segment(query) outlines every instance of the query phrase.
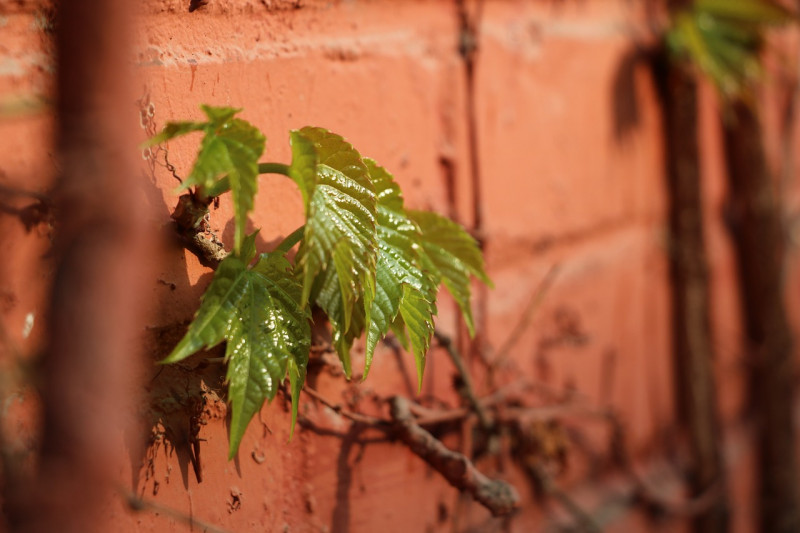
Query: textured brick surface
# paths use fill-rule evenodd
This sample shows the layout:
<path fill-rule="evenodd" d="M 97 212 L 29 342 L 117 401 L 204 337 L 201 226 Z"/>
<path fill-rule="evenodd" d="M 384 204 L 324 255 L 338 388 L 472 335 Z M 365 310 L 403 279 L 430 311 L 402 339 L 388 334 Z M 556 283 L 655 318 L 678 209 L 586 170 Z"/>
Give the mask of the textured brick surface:
<path fill-rule="evenodd" d="M 571 7 L 566 15 L 550 14 L 548 10 L 530 6 L 522 17 L 515 4 L 489 4 L 478 77 L 479 119 L 482 151 L 483 195 L 487 229 L 493 236 L 545 241 L 662 213 L 664 208 L 657 118 L 654 113 L 654 96 L 644 72 L 634 72 L 632 92 L 626 97 L 638 100 L 640 127 L 621 143 L 614 140 L 615 118 L 612 105 L 616 89 L 615 82 L 620 63 L 632 43 L 619 29 L 632 22 L 610 9 L 591 12 Z"/>
<path fill-rule="evenodd" d="M 522 376 L 552 387 L 577 390 L 591 408 L 612 407 L 619 412 L 633 456 L 644 465 L 673 451 L 677 441 L 671 354 L 671 324 L 661 123 L 653 84 L 645 65 L 634 63 L 624 77 L 619 71 L 644 32 L 640 6 L 622 0 L 545 2 L 489 1 L 484 6 L 475 81 L 475 109 L 468 110 L 468 84 L 458 51 L 459 29 L 455 4 L 447 1 L 212 1 L 190 14 L 184 0 L 142 1 L 136 63 L 143 102 L 152 102 L 155 123 L 200 117 L 199 103 L 236 106 L 268 136 L 265 160 L 289 162 L 288 130 L 310 124 L 333 129 L 395 174 L 411 207 L 436 210 L 471 226 L 479 206 L 488 268 L 497 288 L 476 291 L 483 345 L 490 361 L 507 341 L 548 269 L 558 268 L 551 287 L 494 378 L 502 385 Z M 136 450 L 120 473 L 124 484 L 162 507 L 134 515 L 117 498 L 107 504 L 122 531 L 185 531 L 187 515 L 232 531 L 413 531 L 492 530 L 502 523 L 462 498 L 399 444 L 380 441 L 379 434 L 354 431 L 334 412 L 303 398 L 302 413 L 317 429 L 302 428 L 288 444 L 288 412 L 280 397 L 251 423 L 236 461 L 226 462 L 227 434 L 223 411 L 200 430 L 204 482 L 197 484 L 189 462 L 187 441 L 175 437 L 169 447 L 150 448 L 144 468 Z M 0 185 L 46 192 L 55 169 L 50 146 L 51 119 L 46 108 L 30 108 L 30 97 L 45 94 L 53 78 L 48 11 L 33 3 L 0 4 L 0 104 L 14 112 L 0 118 Z M 703 90 L 701 139 L 714 332 L 722 414 L 732 425 L 745 399 L 744 360 L 734 256 L 724 220 L 726 194 L 714 94 Z M 9 337 L 24 351 L 35 346 L 42 324 L 27 341 L 21 333 L 28 313 L 41 316 L 49 281 L 47 228 L 26 229 L 16 218 L 1 210 L 0 248 L 13 251 L 14 260 L 0 262 L 0 315 Z M 147 299 L 153 306 L 144 343 L 153 362 L 165 355 L 180 336 L 212 274 L 192 255 L 170 240 Z M 349 384 L 326 370 L 309 381 L 334 402 L 355 401 L 363 411 L 378 413 L 380 407 L 360 398 L 407 392 L 414 359 L 381 346 L 368 382 Z M 614 449 L 605 423 L 576 416 L 568 425 L 581 431 L 586 450 L 577 449 L 560 481 L 598 505 L 606 494 L 601 475 Z M 279 176 L 263 176 L 251 223 L 262 229 L 257 244 L 262 252 L 302 223 L 301 199 L 293 183 Z M 145 168 L 135 192 L 156 206 L 156 219 L 141 222 L 167 231 L 177 180 L 159 165 L 152 174 Z M 480 467 L 514 481 L 523 496 L 523 510 L 509 523 L 510 531 L 532 531 L 554 514 L 536 503 L 525 478 L 513 467 L 484 460 Z M 451 364 L 440 349 L 430 354 L 424 391 L 455 405 Z M 746 503 L 751 480 L 750 451 L 729 454 L 737 513 Z M 169 159 L 179 176 L 186 176 L 196 151 L 197 137 L 168 142 Z M 211 226 L 227 243 L 232 240 L 231 206 L 225 197 L 211 215 Z M 468 148 L 469 112 L 477 125 L 479 188 L 474 188 Z M 458 331 L 453 302 L 443 293 L 438 324 L 447 334 Z M 614 523 L 620 532 L 648 528 L 647 519 L 635 513 Z M 798 293 L 797 253 L 792 247 L 787 278 L 790 296 Z M 173 368 L 176 391 L 200 386 L 195 377 Z M 120 110 L 120 120 L 138 121 L 137 105 Z M 800 323 L 800 299 L 787 298 L 796 323 Z M 466 435 L 450 434 L 445 442 L 454 447 L 464 446 Z M 474 361 L 480 391 L 486 388 L 481 366 Z M 357 343 L 354 362 L 363 365 L 363 347 Z M 797 192 L 786 194 L 795 213 Z M 634 123 L 620 136 L 620 120 Z M 161 413 L 180 407 L 160 405 Z"/>

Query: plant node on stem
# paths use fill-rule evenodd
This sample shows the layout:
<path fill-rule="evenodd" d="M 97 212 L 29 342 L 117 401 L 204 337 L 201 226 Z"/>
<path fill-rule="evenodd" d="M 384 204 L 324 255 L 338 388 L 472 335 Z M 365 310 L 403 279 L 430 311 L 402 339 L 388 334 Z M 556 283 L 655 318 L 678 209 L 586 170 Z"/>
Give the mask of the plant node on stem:
<path fill-rule="evenodd" d="M 219 238 L 211 230 L 208 223 L 208 204 L 201 201 L 191 194 L 185 194 L 180 197 L 171 217 L 176 223 L 179 235 L 189 249 L 196 254 L 203 264 L 215 269 L 228 254 Z"/>

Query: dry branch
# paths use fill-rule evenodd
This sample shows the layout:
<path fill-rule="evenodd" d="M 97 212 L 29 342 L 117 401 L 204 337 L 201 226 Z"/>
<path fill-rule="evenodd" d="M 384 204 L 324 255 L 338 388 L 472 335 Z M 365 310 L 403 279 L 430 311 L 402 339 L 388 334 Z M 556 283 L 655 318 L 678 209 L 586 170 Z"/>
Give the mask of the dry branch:
<path fill-rule="evenodd" d="M 515 509 L 519 502 L 519 497 L 515 489 L 503 480 L 492 480 L 480 472 L 467 457 L 446 447 L 437 439 L 418 424 L 413 417 L 408 400 L 395 395 L 390 401 L 391 413 L 396 436 L 406 444 L 415 453 L 441 474 L 452 486 L 469 493 L 495 516 L 507 515 Z"/>
<path fill-rule="evenodd" d="M 535 478 L 546 494 L 555 499 L 574 517 L 581 531 L 596 533 L 602 532 L 602 526 L 565 491 L 561 488 L 543 468 L 538 466 L 529 466 L 526 470 L 528 474 Z"/>
<path fill-rule="evenodd" d="M 544 300 L 544 298 L 552 286 L 560 269 L 560 265 L 555 264 L 548 269 L 545 275 L 537 285 L 533 292 L 525 309 L 521 315 L 519 320 L 507 338 L 500 347 L 491 363 L 492 368 L 498 368 L 508 357 L 512 350 L 516 345 L 530 326 L 535 313 L 539 308 Z"/>
<path fill-rule="evenodd" d="M 451 360 L 458 371 L 464 385 L 462 393 L 465 398 L 477 415 L 482 427 L 488 430 L 492 425 L 492 419 L 486 410 L 481 404 L 475 391 L 471 376 L 466 367 L 463 358 L 450 337 L 437 331 L 433 334 L 441 347 L 445 348 Z"/>
<path fill-rule="evenodd" d="M 388 422 L 378 418 L 350 411 L 337 404 L 331 402 L 314 390 L 307 386 L 303 386 L 303 391 L 317 401 L 321 403 L 341 416 L 350 420 L 353 422 L 378 428 L 387 426 Z"/>

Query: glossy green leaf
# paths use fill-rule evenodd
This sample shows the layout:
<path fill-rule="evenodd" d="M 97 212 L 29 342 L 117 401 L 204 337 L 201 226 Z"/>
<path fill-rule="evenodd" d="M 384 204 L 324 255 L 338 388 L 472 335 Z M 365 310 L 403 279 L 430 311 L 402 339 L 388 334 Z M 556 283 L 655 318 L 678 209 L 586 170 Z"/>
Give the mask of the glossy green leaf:
<path fill-rule="evenodd" d="M 331 257 L 330 264 L 316 277 L 312 291 L 316 305 L 324 310 L 333 328 L 333 345 L 342 364 L 345 374 L 348 378 L 352 375 L 352 368 L 350 350 L 355 339 L 363 334 L 365 326 L 365 311 L 364 306 L 358 305 L 354 307 L 348 323 L 345 323 L 344 295 L 341 290 L 333 259 Z M 372 288 L 368 287 L 365 293 L 365 302 L 369 300 Z M 368 279 L 367 283 L 373 283 Z"/>
<path fill-rule="evenodd" d="M 307 311 L 301 308 L 299 301 L 301 289 L 289 274 L 290 263 L 278 254 L 263 254 L 254 268 L 250 269 L 238 257 L 230 256 L 221 262 L 203 298 L 201 306 L 183 339 L 163 362 L 168 363 L 179 361 L 200 350 L 210 348 L 226 340 L 228 395 L 231 406 L 230 447 L 229 456 L 233 457 L 236 453 L 248 423 L 266 400 L 272 400 L 289 369 L 294 388 L 300 378 L 304 377 L 307 364 L 310 334 Z"/>
<path fill-rule="evenodd" d="M 291 178 L 297 183 L 304 201 L 306 212 L 309 210 L 309 203 L 317 181 L 317 173 L 318 157 L 316 148 L 313 140 L 302 133 L 298 131 L 292 131 L 290 135 L 292 154 L 292 161 L 288 171 Z"/>
<path fill-rule="evenodd" d="M 425 268 L 430 271 L 437 284 L 441 279 L 461 309 L 470 333 L 474 335 L 474 324 L 471 308 L 470 274 L 492 287 L 492 283 L 485 271 L 482 255 L 477 243 L 460 225 L 435 213 L 423 211 L 408 211 L 409 218 L 418 225 L 422 233 L 422 261 Z"/>
<path fill-rule="evenodd" d="M 389 173 L 367 158 L 366 163 L 378 197 L 378 236 L 379 250 L 374 291 L 367 291 L 368 296 L 365 302 L 367 330 L 364 379 L 369 372 L 377 342 L 389 331 L 397 316 L 404 311 L 416 317 L 425 315 L 423 320 L 416 320 L 405 325 L 414 330 L 409 332 L 412 340 L 417 341 L 412 343 L 418 363 L 418 376 L 421 380 L 425 352 L 433 332 L 432 325 L 435 308 L 428 305 L 432 299 L 428 296 L 435 293 L 435 282 L 420 269 L 420 258 L 415 244 L 421 239 L 420 230 L 406 215 L 400 190 Z"/>
<path fill-rule="evenodd" d="M 365 157 L 364 161 L 367 166 L 370 178 L 374 186 L 377 199 L 378 206 L 397 213 L 404 213 L 404 201 L 400 188 L 394 180 L 391 174 L 373 160 Z"/>
<path fill-rule="evenodd" d="M 328 314 L 334 327 L 334 335 L 340 339 L 339 357 L 344 357 L 343 351 L 352 333 L 351 321 L 359 306 L 363 308 L 364 293 L 373 287 L 377 255 L 376 212 L 375 192 L 366 167 L 359 153 L 341 137 L 320 128 L 302 128 L 293 138 L 293 146 L 301 146 L 295 139 L 303 139 L 313 144 L 318 160 L 313 189 L 308 191 L 307 216 L 304 239 L 300 254 L 299 265 L 303 272 L 304 302 L 309 298 L 313 286 L 325 288 L 315 293 L 315 302 Z M 325 283 L 314 281 L 324 272 Z M 306 155 L 309 147 L 303 143 L 301 152 Z M 311 185 L 310 179 L 302 178 L 304 185 Z M 339 296 L 334 293 L 334 280 Z M 344 364 L 349 377 L 349 364 Z"/>
<path fill-rule="evenodd" d="M 367 278 L 374 275 L 377 251 L 376 232 L 376 200 L 373 186 L 369 178 L 367 169 L 358 152 L 341 137 L 320 128 L 304 128 L 297 133 L 313 143 L 317 153 L 318 161 L 314 190 L 310 191 L 304 240 L 304 253 L 301 258 L 301 264 L 304 274 L 304 301 L 308 296 L 313 280 L 326 267 L 338 248 L 334 263 L 341 291 L 344 296 L 342 300 L 345 325 L 347 330 L 355 301 L 363 294 Z"/>
<path fill-rule="evenodd" d="M 415 358 L 418 381 L 418 389 L 421 389 L 426 357 L 434 331 L 434 325 L 432 317 L 438 313 L 434 301 L 435 293 L 431 292 L 427 297 L 423 292 L 415 290 L 407 284 L 403 288 L 403 302 L 399 310 L 406 327 Z"/>
<path fill-rule="evenodd" d="M 409 348 L 409 341 L 408 336 L 406 332 L 406 328 L 401 315 L 398 313 L 390 327 L 392 332 L 403 349 L 407 351 Z"/>
<path fill-rule="evenodd" d="M 365 367 L 363 379 L 367 377 L 371 366 L 375 349 L 379 340 L 388 332 L 398 313 L 401 299 L 403 286 L 395 271 L 390 263 L 389 256 L 385 251 L 388 245 L 381 242 L 377 266 L 376 285 L 373 291 L 368 292 L 365 301 L 367 331 L 365 357 Z"/>
<path fill-rule="evenodd" d="M 248 122 L 233 117 L 241 110 L 232 108 L 222 107 L 201 106 L 208 118 L 208 122 L 179 122 L 167 124 L 163 130 L 148 142 L 153 144 L 195 131 L 205 132 L 200 149 L 191 172 L 178 189 L 181 190 L 196 186 L 202 196 L 213 197 L 230 190 L 232 196 L 235 223 L 234 250 L 238 255 L 242 244 L 248 214 L 253 208 L 253 199 L 257 191 L 258 160 L 264 151 L 265 138 L 261 132 Z"/>
<path fill-rule="evenodd" d="M 263 152 L 265 143 L 264 137 L 255 127 L 240 119 L 232 119 L 218 128 L 215 135 L 207 135 L 215 147 L 211 154 L 218 154 L 218 160 L 209 163 L 209 170 L 219 172 L 214 178 L 226 174 L 232 197 L 235 219 L 234 248 L 238 253 L 244 233 L 248 214 L 253 208 L 254 197 L 257 191 L 258 160 Z M 195 166 L 187 181 L 191 181 L 196 171 L 206 180 L 209 176 L 208 170 L 199 166 L 208 160 L 199 155 Z M 213 187 L 213 182 L 205 186 L 209 188 Z"/>
<path fill-rule="evenodd" d="M 292 413 L 290 437 L 293 433 L 297 418 L 300 392 L 305 381 L 309 357 L 310 341 L 310 312 L 301 306 L 300 301 L 302 290 L 298 280 L 293 277 L 291 265 L 281 253 L 262 254 L 254 270 L 272 282 L 277 294 L 281 295 L 287 320 L 285 334 L 283 340 L 284 344 L 290 351 L 287 368 L 292 396 Z M 277 293 L 277 288 L 282 292 Z"/>

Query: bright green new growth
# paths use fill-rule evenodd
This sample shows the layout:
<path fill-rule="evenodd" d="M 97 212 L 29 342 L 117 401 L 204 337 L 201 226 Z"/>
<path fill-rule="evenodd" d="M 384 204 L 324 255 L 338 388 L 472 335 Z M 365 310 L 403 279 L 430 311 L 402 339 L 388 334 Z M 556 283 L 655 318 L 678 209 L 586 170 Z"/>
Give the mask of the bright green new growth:
<path fill-rule="evenodd" d="M 667 44 L 675 55 L 689 57 L 714 83 L 723 97 L 730 100 L 747 96 L 749 83 L 761 77 L 762 68 L 759 58 L 764 26 L 785 24 L 793 20 L 793 15 L 786 9 L 771 0 L 696 0 L 690 8 L 675 14 L 672 26 L 666 36 Z"/>
<path fill-rule="evenodd" d="M 325 311 L 334 327 L 334 343 L 348 377 L 352 374 L 349 353 L 353 338 L 360 336 L 363 323 L 357 303 L 371 297 L 376 269 L 376 196 L 369 172 L 359 153 L 341 137 L 320 128 L 306 127 L 293 134 L 293 154 L 303 153 L 301 157 L 295 157 L 289 170 L 290 176 L 307 192 L 305 232 L 298 263 L 303 273 L 303 302 L 313 295 L 313 301 Z M 309 149 L 315 150 L 316 158 L 306 156 Z M 299 142 L 301 150 L 294 148 Z"/>
<path fill-rule="evenodd" d="M 398 315 L 405 321 L 412 343 L 417 368 L 418 382 L 420 388 L 424 364 L 424 358 L 433 333 L 433 317 L 437 311 L 435 304 L 436 289 L 438 284 L 431 273 L 423 271 L 423 252 L 419 245 L 422 239 L 422 231 L 407 215 L 403 206 L 402 194 L 390 174 L 372 160 L 366 159 L 378 198 L 378 228 L 377 237 L 379 250 L 375 285 L 366 295 L 365 303 L 367 331 L 365 378 L 369 370 L 377 342 L 388 332 Z"/>
<path fill-rule="evenodd" d="M 253 199 L 257 191 L 258 160 L 265 149 L 265 138 L 259 130 L 245 121 L 233 117 L 241 110 L 230 108 L 219 108 L 202 105 L 201 108 L 208 117 L 208 122 L 182 122 L 170 123 L 157 135 L 149 141 L 147 145 L 154 145 L 179 136 L 196 131 L 201 131 L 205 134 L 192 171 L 178 190 L 196 187 L 200 197 L 215 197 L 230 190 L 232 197 L 235 216 L 235 227 L 234 250 L 239 253 L 242 242 L 248 213 L 253 209 Z"/>
<path fill-rule="evenodd" d="M 200 308 L 186 335 L 163 363 L 178 362 L 201 349 L 214 347 L 223 340 L 227 341 L 226 350 L 228 394 L 232 407 L 230 457 L 235 454 L 248 423 L 261 407 L 266 399 L 273 399 L 289 368 L 293 388 L 295 381 L 302 383 L 307 365 L 310 333 L 308 311 L 299 305 L 301 287 L 290 275 L 291 264 L 281 255 L 263 254 L 252 269 L 239 258 L 232 255 L 223 260 L 205 294 Z M 292 418 L 294 423 L 297 412 L 297 398 L 292 396 Z"/>
<path fill-rule="evenodd" d="M 305 379 L 310 339 L 310 304 L 316 305 L 326 313 L 332 326 L 334 345 L 348 377 L 352 374 L 350 350 L 355 339 L 366 333 L 366 358 L 363 376 L 367 376 L 378 341 L 391 330 L 414 353 L 420 387 L 426 356 L 433 335 L 436 291 L 443 282 L 461 309 L 471 333 L 474 329 L 470 305 L 471 274 L 490 285 L 476 241 L 459 225 L 434 213 L 405 210 L 401 191 L 388 172 L 360 154 L 341 137 L 324 129 L 307 127 L 291 133 L 292 164 L 258 163 L 266 142 L 264 136 L 250 124 L 234 117 L 240 110 L 202 106 L 210 121 L 170 123 L 147 144 L 152 145 L 198 130 L 205 133 L 194 167 L 180 189 L 195 188 L 193 194 L 203 202 L 230 190 L 234 205 L 235 239 L 234 252 L 219 265 L 187 333 L 163 363 L 173 363 L 226 340 L 228 395 L 232 409 L 229 458 L 235 456 L 247 426 L 266 400 L 273 399 L 288 372 L 292 398 L 292 431 L 296 422 L 299 394 Z M 296 182 L 303 197 L 307 222 L 270 253 L 261 255 L 255 263 L 255 233 L 245 237 L 245 221 L 253 208 L 257 173 L 283 173 Z M 299 241 L 300 247 L 294 265 L 284 256 Z"/>

